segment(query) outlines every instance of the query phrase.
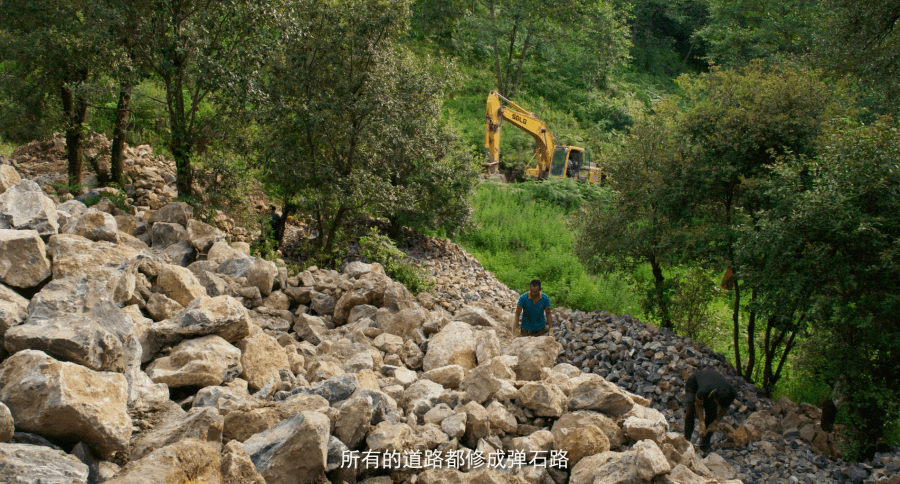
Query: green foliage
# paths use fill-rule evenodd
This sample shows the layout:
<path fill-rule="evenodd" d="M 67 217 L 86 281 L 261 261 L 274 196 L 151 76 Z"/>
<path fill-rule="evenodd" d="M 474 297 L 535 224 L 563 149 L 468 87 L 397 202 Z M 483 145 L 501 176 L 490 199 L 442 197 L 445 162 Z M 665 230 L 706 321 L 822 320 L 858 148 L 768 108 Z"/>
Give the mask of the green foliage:
<path fill-rule="evenodd" d="M 617 275 L 591 276 L 572 253 L 573 235 L 567 226 L 565 210 L 560 206 L 532 197 L 527 188 L 483 182 L 477 190 L 473 203 L 477 226 L 460 237 L 459 242 L 501 281 L 514 290 L 524 293 L 530 280 L 536 278 L 542 281 L 543 291 L 549 295 L 553 304 L 587 311 L 606 310 L 617 314 L 636 313 L 640 311 L 633 300 L 630 287 L 625 280 Z M 532 181 L 531 185 L 541 185 Z M 570 216 L 578 216 L 576 211 Z"/>
<path fill-rule="evenodd" d="M 435 283 L 427 279 L 427 271 L 409 261 L 406 255 L 396 247 L 391 239 L 379 233 L 378 229 L 373 227 L 368 234 L 359 238 L 359 253 L 370 263 L 377 262 L 383 266 L 385 273 L 393 279 L 402 283 L 415 295 L 431 289 Z"/>
<path fill-rule="evenodd" d="M 197 197 L 192 197 L 194 212 L 198 219 L 209 224 L 214 224 L 214 219 L 218 212 L 227 212 L 239 221 L 248 217 L 246 205 L 247 195 L 252 185 L 252 173 L 246 160 L 227 150 L 214 148 L 198 158 L 195 175 L 202 191 Z"/>
<path fill-rule="evenodd" d="M 98 196 L 85 197 L 84 203 L 86 207 L 91 207 L 99 203 L 102 199 L 106 199 L 112 202 L 119 210 L 128 212 L 128 207 L 126 203 L 127 196 L 123 190 L 117 189 L 116 193 L 100 192 Z M 77 191 L 70 190 L 70 193 L 76 193 Z M 76 188 L 74 187 L 65 187 L 68 188 Z"/>

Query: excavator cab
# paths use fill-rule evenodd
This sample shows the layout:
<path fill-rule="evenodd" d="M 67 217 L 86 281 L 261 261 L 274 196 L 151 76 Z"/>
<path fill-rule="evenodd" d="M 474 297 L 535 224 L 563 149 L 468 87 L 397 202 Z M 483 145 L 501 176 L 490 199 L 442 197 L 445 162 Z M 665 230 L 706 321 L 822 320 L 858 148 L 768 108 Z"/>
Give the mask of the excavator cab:
<path fill-rule="evenodd" d="M 557 177 L 565 176 L 568 169 L 568 159 L 569 151 L 568 147 L 561 146 L 557 146 L 553 153 L 549 175 Z"/>

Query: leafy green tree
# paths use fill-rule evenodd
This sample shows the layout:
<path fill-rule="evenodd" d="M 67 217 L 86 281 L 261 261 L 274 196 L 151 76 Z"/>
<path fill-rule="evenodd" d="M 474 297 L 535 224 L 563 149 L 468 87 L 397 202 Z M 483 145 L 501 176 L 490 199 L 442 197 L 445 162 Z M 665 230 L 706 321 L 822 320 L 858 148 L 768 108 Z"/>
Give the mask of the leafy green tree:
<path fill-rule="evenodd" d="M 764 59 L 772 57 L 797 57 L 806 53 L 811 45 L 816 26 L 816 19 L 821 13 L 820 0 L 792 0 L 788 1 L 766 0 L 709 0 L 709 17 L 707 25 L 697 33 L 708 45 L 707 54 L 710 62 L 721 66 L 742 66 L 754 59 Z"/>
<path fill-rule="evenodd" d="M 668 101 L 655 106 L 660 113 L 637 124 L 622 145 L 621 152 L 612 157 L 606 168 L 612 174 L 607 184 L 617 193 L 612 203 L 592 203 L 575 222 L 578 235 L 575 251 L 588 268 L 596 272 L 609 272 L 617 270 L 633 271 L 639 264 L 650 264 L 653 280 L 651 313 L 657 316 L 664 327 L 672 328 L 672 319 L 669 311 L 671 288 L 663 276 L 663 266 L 672 263 L 675 256 L 680 221 L 686 216 L 684 209 L 689 206 L 683 199 L 683 191 L 678 189 L 678 173 L 683 170 L 684 157 L 672 124 L 675 105 Z"/>
<path fill-rule="evenodd" d="M 847 401 L 839 409 L 848 425 L 845 432 L 846 454 L 850 459 L 870 458 L 889 424 L 900 417 L 900 326 L 900 242 L 900 170 L 900 141 L 896 135 L 900 124 L 889 118 L 882 118 L 871 124 L 842 126 L 824 133 L 820 154 L 812 160 L 790 155 L 775 167 L 782 183 L 771 185 L 770 194 L 786 209 L 761 211 L 759 217 L 760 239 L 774 240 L 774 246 L 765 253 L 771 257 L 788 258 L 794 284 L 782 283 L 783 291 L 793 291 L 799 297 L 785 296 L 817 332 L 821 346 L 819 363 L 830 384 L 839 384 Z"/>
<path fill-rule="evenodd" d="M 877 113 L 889 113 L 895 116 L 900 112 L 900 65 L 897 61 L 897 53 L 900 48 L 900 3 L 890 0 L 822 0 L 819 7 L 822 21 L 817 33 L 814 63 L 840 76 L 849 76 L 851 81 L 857 83 L 866 100 L 866 107 Z"/>
<path fill-rule="evenodd" d="M 284 48 L 271 56 L 265 89 L 268 101 L 259 115 L 263 129 L 260 169 L 269 186 L 281 199 L 285 216 L 300 210 L 309 216 L 319 235 L 317 241 L 324 258 L 334 253 L 348 225 L 364 214 L 386 216 L 398 224 L 418 219 L 423 225 L 422 214 L 433 208 L 441 215 L 434 220 L 451 228 L 458 225 L 468 214 L 467 201 L 476 173 L 471 167 L 472 160 L 456 148 L 440 117 L 440 100 L 448 84 L 429 61 L 417 59 L 404 51 L 397 41 L 405 34 L 410 15 L 408 0 L 356 0 L 344 2 L 319 2 L 310 0 L 295 3 L 283 19 Z"/>
<path fill-rule="evenodd" d="M 61 1 L 31 0 L 4 0 L 0 5 L 0 55 L 7 64 L 8 72 L 23 82 L 32 90 L 59 99 L 65 129 L 68 176 L 68 185 L 73 186 L 81 185 L 83 161 L 82 146 L 86 130 L 89 102 L 89 82 L 92 78 L 103 54 L 102 47 L 93 42 L 89 12 L 91 2 L 78 0 Z"/>
<path fill-rule="evenodd" d="M 641 70 L 655 75 L 668 77 L 679 74 L 688 69 L 701 71 L 706 69 L 706 44 L 695 34 L 706 25 L 709 14 L 708 0 L 640 0 L 633 2 L 632 11 L 633 18 L 630 23 L 632 38 L 631 65 Z"/>
<path fill-rule="evenodd" d="M 165 102 L 168 113 L 168 147 L 176 163 L 178 196 L 189 197 L 193 194 L 193 171 L 191 163 L 199 145 L 211 136 L 228 111 L 248 100 L 248 96 L 256 93 L 257 75 L 272 46 L 271 39 L 275 34 L 271 27 L 280 10 L 269 0 L 217 0 L 213 1 L 187 0 L 160 0 L 155 2 L 130 2 L 121 6 L 120 13 L 125 19 L 134 19 L 134 24 L 125 24 L 130 40 L 128 48 L 142 68 L 158 77 L 165 88 Z"/>

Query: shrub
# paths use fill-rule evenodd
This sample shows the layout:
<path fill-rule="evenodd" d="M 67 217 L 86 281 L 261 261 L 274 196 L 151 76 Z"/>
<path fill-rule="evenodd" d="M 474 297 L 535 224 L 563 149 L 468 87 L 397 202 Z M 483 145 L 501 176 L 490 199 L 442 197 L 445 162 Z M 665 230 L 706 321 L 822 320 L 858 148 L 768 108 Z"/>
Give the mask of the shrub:
<path fill-rule="evenodd" d="M 393 279 L 402 283 L 415 295 L 428 290 L 433 286 L 433 282 L 426 280 L 426 271 L 408 260 L 406 255 L 396 247 L 390 238 L 380 234 L 376 228 L 372 228 L 368 234 L 359 239 L 360 253 L 368 262 L 378 262 L 384 267 L 386 274 Z"/>

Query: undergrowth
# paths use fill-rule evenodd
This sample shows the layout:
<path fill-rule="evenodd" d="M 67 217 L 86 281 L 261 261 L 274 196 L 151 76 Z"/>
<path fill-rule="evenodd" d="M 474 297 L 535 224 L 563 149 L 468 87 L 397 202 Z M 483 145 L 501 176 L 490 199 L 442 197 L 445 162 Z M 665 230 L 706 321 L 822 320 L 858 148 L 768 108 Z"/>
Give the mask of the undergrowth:
<path fill-rule="evenodd" d="M 378 229 L 373 227 L 367 235 L 360 237 L 359 242 L 359 253 L 370 263 L 377 262 L 383 266 L 385 273 L 393 279 L 404 284 L 415 296 L 421 292 L 430 290 L 434 283 L 427 279 L 425 270 L 409 260 L 406 255 L 396 247 L 390 238 L 379 233 Z"/>

